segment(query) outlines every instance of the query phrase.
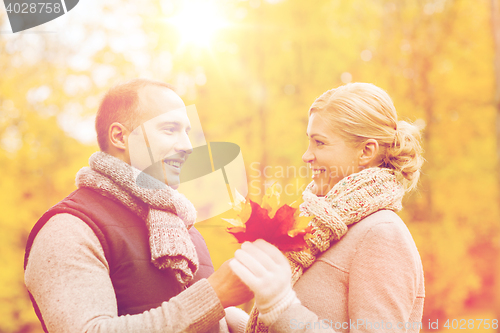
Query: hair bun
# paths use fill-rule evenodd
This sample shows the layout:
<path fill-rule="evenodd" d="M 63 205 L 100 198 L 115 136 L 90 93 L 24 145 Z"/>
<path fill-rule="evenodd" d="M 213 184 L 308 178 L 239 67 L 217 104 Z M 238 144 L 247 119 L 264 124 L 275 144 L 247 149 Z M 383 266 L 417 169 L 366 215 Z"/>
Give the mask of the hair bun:
<path fill-rule="evenodd" d="M 385 165 L 394 170 L 395 174 L 408 190 L 412 190 L 416 187 L 420 174 L 420 169 L 424 161 L 422 154 L 423 150 L 420 144 L 421 135 L 418 127 L 405 121 L 398 121 L 393 143 L 386 151 L 386 157 L 384 160 Z"/>

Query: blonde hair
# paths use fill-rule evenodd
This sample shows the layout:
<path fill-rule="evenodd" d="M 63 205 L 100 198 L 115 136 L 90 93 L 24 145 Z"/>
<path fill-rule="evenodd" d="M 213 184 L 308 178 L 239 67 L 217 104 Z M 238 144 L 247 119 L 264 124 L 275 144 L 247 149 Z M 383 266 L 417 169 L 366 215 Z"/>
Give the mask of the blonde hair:
<path fill-rule="evenodd" d="M 309 111 L 309 116 L 315 112 L 321 112 L 335 129 L 346 141 L 354 146 L 358 146 L 370 139 L 375 139 L 381 148 L 379 154 L 382 161 L 380 166 L 394 170 L 395 175 L 408 192 L 413 190 L 417 185 L 420 175 L 420 170 L 424 160 L 422 154 L 420 129 L 416 126 L 405 121 L 398 121 L 396 110 L 390 97 L 384 90 L 372 84 L 366 83 L 350 83 L 326 92 L 314 101 Z"/>

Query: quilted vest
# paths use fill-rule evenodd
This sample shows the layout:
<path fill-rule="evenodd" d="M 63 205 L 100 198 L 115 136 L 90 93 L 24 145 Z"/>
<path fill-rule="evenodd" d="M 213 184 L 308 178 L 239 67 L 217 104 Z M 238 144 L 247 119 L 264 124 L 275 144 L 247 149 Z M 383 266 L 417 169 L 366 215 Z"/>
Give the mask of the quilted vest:
<path fill-rule="evenodd" d="M 38 232 L 53 215 L 64 213 L 69 213 L 83 220 L 94 232 L 103 248 L 110 271 L 110 276 L 116 296 L 119 316 L 129 314 L 138 314 L 159 306 L 164 302 L 179 294 L 184 288 L 176 279 L 172 269 L 158 269 L 151 262 L 151 257 L 148 234 L 148 230 L 143 220 L 122 204 L 106 197 L 90 189 L 80 188 L 51 208 L 37 221 L 28 238 L 25 254 L 24 269 L 26 269 L 32 244 Z M 208 278 L 214 271 L 211 259 L 203 237 L 195 228 L 191 226 L 189 234 L 195 246 L 199 261 L 199 268 L 189 286 L 202 278 Z M 45 332 L 47 331 L 38 307 L 32 295 L 29 294 L 35 310 Z"/>

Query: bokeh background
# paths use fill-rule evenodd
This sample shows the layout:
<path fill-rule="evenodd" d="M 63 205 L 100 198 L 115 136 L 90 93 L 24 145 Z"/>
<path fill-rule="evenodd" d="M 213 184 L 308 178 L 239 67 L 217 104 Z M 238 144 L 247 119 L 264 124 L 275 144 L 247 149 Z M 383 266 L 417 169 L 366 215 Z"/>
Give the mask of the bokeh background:
<path fill-rule="evenodd" d="M 240 146 L 247 170 L 250 195 L 257 200 L 265 187 L 276 181 L 283 187 L 291 184 L 282 196 L 284 203 L 296 199 L 310 179 L 295 172 L 304 166 L 301 157 L 307 146 L 306 129 L 308 108 L 315 98 L 327 90 L 348 82 L 371 82 L 383 88 L 392 96 L 401 119 L 412 121 L 422 128 L 426 162 L 418 191 L 407 197 L 400 215 L 408 225 L 418 246 L 425 269 L 426 295 L 423 324 L 439 319 L 441 325 L 447 319 L 500 318 L 500 283 L 495 288 L 495 276 L 500 277 L 499 262 L 500 192 L 499 153 L 500 122 L 495 63 L 500 57 L 495 51 L 495 22 L 500 14 L 496 0 L 228 0 L 224 1 L 154 0 L 81 0 L 74 9 L 56 20 L 21 33 L 12 35 L 4 7 L 0 7 L 0 332 L 42 332 L 24 287 L 22 266 L 25 242 L 32 226 L 45 211 L 75 189 L 74 176 L 97 148 L 93 123 L 96 110 L 103 93 L 116 83 L 138 77 L 146 77 L 172 83 L 186 103 L 196 105 L 207 141 L 232 141 Z M 196 225 L 208 242 L 215 268 L 231 257 L 238 246 L 225 231 L 226 224 L 219 216 Z"/>

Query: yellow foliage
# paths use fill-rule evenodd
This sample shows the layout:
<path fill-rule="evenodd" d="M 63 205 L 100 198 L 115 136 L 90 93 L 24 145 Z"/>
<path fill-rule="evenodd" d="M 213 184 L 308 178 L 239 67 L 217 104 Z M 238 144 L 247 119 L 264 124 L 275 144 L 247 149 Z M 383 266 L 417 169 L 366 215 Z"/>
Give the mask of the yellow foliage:
<path fill-rule="evenodd" d="M 262 198 L 262 205 L 274 216 L 279 203 L 298 196 L 310 180 L 301 157 L 307 147 L 306 131 L 308 110 L 312 102 L 323 92 L 349 81 L 371 82 L 388 91 L 395 103 L 400 119 L 415 121 L 422 126 L 426 162 L 422 173 L 420 191 L 406 198 L 401 216 L 410 228 L 422 257 L 426 279 L 426 317 L 445 312 L 451 316 L 468 311 L 468 299 L 485 290 L 485 284 L 491 276 L 484 258 L 470 250 L 485 243 L 497 244 L 500 231 L 498 161 L 495 123 L 498 117 L 494 102 L 494 75 L 489 1 L 342 1 L 320 0 L 313 3 L 305 1 L 251 1 L 215 2 L 232 26 L 217 32 L 208 48 L 184 44 L 178 32 L 164 21 L 171 14 L 170 1 L 139 2 L 151 10 L 127 12 L 118 4 L 98 4 L 106 17 L 113 14 L 113 22 L 143 22 L 137 25 L 127 24 L 135 32 L 122 35 L 110 25 L 96 26 L 93 15 L 75 7 L 83 21 L 69 23 L 57 33 L 68 32 L 70 38 L 57 38 L 57 34 L 0 34 L 0 162 L 2 173 L 0 185 L 0 264 L 0 332 L 41 332 L 23 284 L 22 258 L 28 232 L 42 213 L 74 190 L 74 175 L 97 147 L 83 144 L 71 137 L 83 123 L 61 130 L 65 117 L 80 110 L 82 116 L 95 114 L 100 95 L 115 82 L 143 76 L 174 83 L 186 104 L 196 104 L 207 141 L 229 141 L 239 145 L 246 164 L 250 198 Z M 242 226 L 252 213 L 249 203 L 236 194 L 235 211 L 195 225 L 206 239 L 216 269 L 240 247 L 225 230 L 227 225 L 222 216 L 236 226 Z M 311 218 L 297 217 L 297 229 L 305 227 Z M 50 93 L 46 99 L 36 94 L 40 86 Z M 125 37 L 134 39 L 131 47 L 121 48 Z M 5 26 L 6 14 L 0 10 L 0 25 Z"/>

